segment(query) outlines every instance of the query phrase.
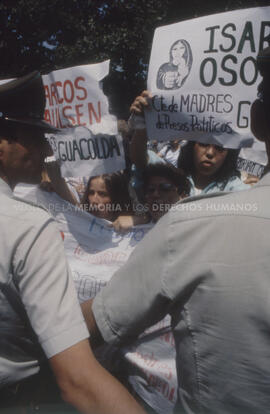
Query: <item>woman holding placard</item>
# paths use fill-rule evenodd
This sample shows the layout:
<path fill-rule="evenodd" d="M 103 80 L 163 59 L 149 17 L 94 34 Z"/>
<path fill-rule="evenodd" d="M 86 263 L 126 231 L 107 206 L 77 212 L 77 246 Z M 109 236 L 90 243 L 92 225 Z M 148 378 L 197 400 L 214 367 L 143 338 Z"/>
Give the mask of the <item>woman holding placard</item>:
<path fill-rule="evenodd" d="M 190 196 L 197 195 L 201 193 L 211 193 L 221 191 L 236 191 L 250 188 L 249 185 L 243 183 L 240 178 L 240 172 L 236 169 L 239 150 L 231 149 L 227 149 L 220 146 L 204 143 L 189 141 L 182 149 L 178 161 L 178 168 L 183 170 L 190 182 L 191 186 Z"/>
<path fill-rule="evenodd" d="M 182 170 L 190 181 L 191 187 L 190 196 L 197 195 L 201 193 L 211 193 L 221 191 L 234 191 L 248 189 L 250 186 L 242 182 L 240 178 L 240 174 L 236 167 L 239 150 L 231 149 L 227 149 L 220 146 L 204 143 L 189 141 L 182 146 L 177 166 Z M 130 154 L 134 157 L 134 147 L 138 146 L 141 150 L 136 152 L 137 158 L 137 163 L 139 163 L 139 156 L 141 159 L 145 158 L 145 151 L 147 138 L 144 117 L 144 109 L 149 107 L 149 100 L 151 96 L 150 91 L 143 91 L 141 95 L 135 98 L 130 109 L 132 115 L 129 121 L 129 125 L 134 131 L 131 143 L 131 149 Z"/>

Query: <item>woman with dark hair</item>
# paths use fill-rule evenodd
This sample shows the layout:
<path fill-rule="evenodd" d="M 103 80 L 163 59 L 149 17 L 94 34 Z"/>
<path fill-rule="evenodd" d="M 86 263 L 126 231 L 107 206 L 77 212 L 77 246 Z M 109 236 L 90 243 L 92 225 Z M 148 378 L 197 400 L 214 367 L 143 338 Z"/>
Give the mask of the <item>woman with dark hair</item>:
<path fill-rule="evenodd" d="M 190 196 L 202 193 L 211 193 L 219 191 L 236 191 L 250 188 L 250 185 L 243 183 L 240 178 L 240 174 L 236 167 L 239 150 L 227 149 L 217 145 L 207 144 L 190 141 L 182 146 L 177 166 L 182 170 L 189 180 L 191 184 Z M 132 104 L 130 110 L 132 115 L 129 121 L 134 131 L 133 140 L 139 148 L 137 152 L 139 156 L 145 154 L 144 147 L 145 149 L 147 140 L 144 119 L 144 110 L 149 107 L 149 102 L 151 95 L 149 91 L 143 91 L 141 95 L 137 97 Z"/>
<path fill-rule="evenodd" d="M 169 52 L 170 62 L 167 62 L 161 65 L 158 71 L 157 78 L 157 89 L 178 89 L 182 86 L 186 79 L 190 71 L 192 64 L 193 59 L 191 49 L 189 44 L 185 39 L 181 39 L 174 42 L 171 47 Z"/>
<path fill-rule="evenodd" d="M 148 208 L 149 214 L 153 222 L 157 222 L 171 207 L 174 204 L 189 194 L 190 190 L 190 185 L 188 180 L 180 170 L 171 165 L 167 164 L 158 163 L 156 164 L 151 164 L 146 167 L 143 173 L 143 186 L 144 200 Z"/>
<path fill-rule="evenodd" d="M 77 193 L 75 194 L 73 189 L 67 184 L 61 173 L 58 162 L 54 161 L 46 164 L 47 175 L 41 184 L 41 189 L 48 191 L 53 191 L 66 201 L 90 213 L 96 217 L 110 221 L 115 231 L 122 232 L 128 231 L 132 227 L 140 224 L 144 224 L 148 222 L 148 217 L 145 215 L 135 216 L 133 210 L 133 206 L 128 189 L 128 181 L 125 174 L 121 172 L 101 175 L 89 178 L 85 191 L 80 201 Z"/>
<path fill-rule="evenodd" d="M 110 221 L 113 221 L 117 219 L 119 215 L 129 213 L 131 212 L 131 202 L 128 191 L 128 184 L 125 175 L 119 171 L 111 174 L 106 174 L 94 177 L 90 177 L 87 184 L 86 189 L 81 201 L 81 205 L 84 210 L 91 213 L 97 217 L 106 219 Z"/>
<path fill-rule="evenodd" d="M 183 145 L 178 161 L 178 168 L 182 169 L 190 181 L 191 187 L 190 196 L 197 195 L 201 193 L 211 193 L 219 191 L 234 191 L 248 189 L 250 186 L 243 183 L 240 178 L 240 173 L 236 168 L 236 166 L 239 150 L 231 149 L 226 149 L 220 146 L 190 141 L 184 146 Z"/>

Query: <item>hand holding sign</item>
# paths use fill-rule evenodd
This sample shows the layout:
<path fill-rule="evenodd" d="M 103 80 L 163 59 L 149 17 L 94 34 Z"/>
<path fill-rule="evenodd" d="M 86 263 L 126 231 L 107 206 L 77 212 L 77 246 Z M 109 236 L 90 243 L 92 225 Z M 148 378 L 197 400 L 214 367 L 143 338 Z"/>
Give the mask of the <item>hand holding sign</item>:
<path fill-rule="evenodd" d="M 138 130 L 142 130 L 146 128 L 145 124 L 144 115 L 144 111 L 145 109 L 150 107 L 150 103 L 151 95 L 149 91 L 145 90 L 140 95 L 136 97 L 130 108 L 131 115 L 128 121 L 129 128 L 134 131 Z"/>
<path fill-rule="evenodd" d="M 151 93 L 147 90 L 145 90 L 140 94 L 142 95 L 137 96 L 131 105 L 130 110 L 131 113 L 135 113 L 137 115 L 143 115 L 144 113 L 144 109 L 150 106 Z"/>

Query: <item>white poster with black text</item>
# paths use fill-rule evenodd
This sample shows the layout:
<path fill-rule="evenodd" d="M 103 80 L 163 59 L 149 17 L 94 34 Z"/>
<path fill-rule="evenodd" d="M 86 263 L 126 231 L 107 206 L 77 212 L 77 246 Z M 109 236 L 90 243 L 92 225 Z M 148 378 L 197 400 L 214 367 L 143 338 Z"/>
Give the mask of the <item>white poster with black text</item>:
<path fill-rule="evenodd" d="M 189 139 L 207 143 L 219 145 L 229 148 L 250 147 L 254 141 L 250 128 L 250 107 L 257 94 L 257 86 L 261 79 L 256 66 L 256 57 L 259 50 L 270 46 L 270 7 L 237 10 L 203 17 L 185 21 L 156 29 L 153 41 L 148 77 L 147 87 L 152 92 L 151 109 L 146 114 L 147 132 L 150 139 L 166 140 L 176 138 Z"/>
<path fill-rule="evenodd" d="M 101 81 L 109 74 L 109 60 L 101 63 L 74 67 L 54 71 L 43 77 L 46 99 L 45 120 L 52 125 L 60 129 L 61 134 L 48 134 L 48 138 L 55 156 L 61 162 L 61 172 L 64 177 L 75 177 L 94 176 L 119 170 L 125 168 L 125 163 L 122 139 L 117 130 L 117 119 L 109 113 L 108 101 L 102 90 Z"/>

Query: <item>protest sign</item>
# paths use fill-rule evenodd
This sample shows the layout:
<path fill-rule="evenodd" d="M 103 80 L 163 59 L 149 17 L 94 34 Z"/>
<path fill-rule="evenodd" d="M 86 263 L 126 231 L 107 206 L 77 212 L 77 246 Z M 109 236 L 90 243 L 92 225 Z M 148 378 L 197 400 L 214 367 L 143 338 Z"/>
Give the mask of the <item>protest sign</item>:
<path fill-rule="evenodd" d="M 260 178 L 262 176 L 265 167 L 268 162 L 268 159 L 264 142 L 261 142 L 255 139 L 254 144 L 251 148 L 242 148 L 239 155 L 237 162 L 237 167 L 240 171 L 244 171 L 249 174 L 256 176 Z"/>
<path fill-rule="evenodd" d="M 261 164 L 257 163 L 246 158 L 238 157 L 237 162 L 237 169 L 242 172 L 245 172 L 246 174 L 246 178 L 248 175 L 252 175 L 256 177 L 261 178 L 264 172 L 265 166 Z"/>
<path fill-rule="evenodd" d="M 155 32 L 150 61 L 147 87 L 152 92 L 151 109 L 146 114 L 147 133 L 150 139 L 166 140 L 176 138 L 189 139 L 223 146 L 229 148 L 237 148 L 252 145 L 253 139 L 250 129 L 250 107 L 257 95 L 257 86 L 261 79 L 256 66 L 256 58 L 258 51 L 270 45 L 270 7 L 237 10 L 194 19 L 158 28 Z"/>
<path fill-rule="evenodd" d="M 131 253 L 147 232 L 151 229 L 152 225 L 137 226 L 124 234 L 114 232 L 107 221 L 96 217 L 64 201 L 55 194 L 42 191 L 36 187 L 24 184 L 16 186 L 15 195 L 43 206 L 52 214 L 56 221 L 64 243 L 65 252 L 71 269 L 79 300 L 83 302 L 93 297 L 106 285 L 113 275 L 128 259 Z M 139 339 L 130 346 L 121 348 L 119 356 L 121 360 L 117 361 L 117 369 L 122 366 L 126 373 L 126 378 L 141 398 L 160 414 L 172 412 L 176 399 L 177 382 L 175 362 L 175 349 L 173 337 L 170 327 L 170 319 L 168 315 L 164 320 L 149 329 L 139 337 Z M 99 355 L 103 362 L 105 355 Z M 26 205 L 26 209 L 33 206 Z M 106 365 L 110 365 L 107 360 Z"/>
<path fill-rule="evenodd" d="M 42 77 L 45 92 L 46 104 L 44 115 L 45 121 L 59 129 L 62 134 L 46 134 L 56 158 L 60 161 L 62 177 L 89 177 L 120 170 L 125 168 L 124 150 L 121 136 L 118 131 L 116 118 L 109 113 L 108 99 L 104 94 L 101 87 L 101 81 L 109 74 L 109 60 L 96 64 L 78 66 L 54 71 Z M 11 81 L 12 79 L 0 80 L 0 84 Z"/>
<path fill-rule="evenodd" d="M 56 158 L 60 160 L 62 175 L 66 177 L 74 177 L 93 176 L 118 170 L 125 168 L 122 140 L 117 130 L 117 122 L 115 117 L 109 114 L 108 101 L 101 88 L 101 81 L 109 73 L 109 60 L 98 64 L 78 66 L 54 71 L 43 77 L 46 100 L 46 105 L 44 117 L 47 122 L 61 130 L 62 134 L 48 134 L 48 138 Z"/>

